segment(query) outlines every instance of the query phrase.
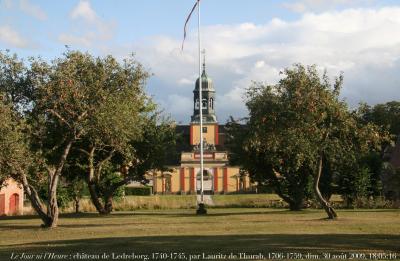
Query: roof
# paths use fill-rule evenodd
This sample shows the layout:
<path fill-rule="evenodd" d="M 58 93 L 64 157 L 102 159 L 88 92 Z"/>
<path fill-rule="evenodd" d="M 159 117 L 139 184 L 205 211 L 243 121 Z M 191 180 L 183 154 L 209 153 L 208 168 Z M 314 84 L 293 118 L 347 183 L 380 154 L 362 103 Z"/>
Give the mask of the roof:
<path fill-rule="evenodd" d="M 215 92 L 214 85 L 212 80 L 207 74 L 205 70 L 204 64 L 203 66 L 203 70 L 201 75 L 202 85 L 202 90 L 206 90 L 213 91 Z M 195 84 L 195 88 L 194 92 L 198 92 L 199 88 L 199 79 L 198 77 Z"/>

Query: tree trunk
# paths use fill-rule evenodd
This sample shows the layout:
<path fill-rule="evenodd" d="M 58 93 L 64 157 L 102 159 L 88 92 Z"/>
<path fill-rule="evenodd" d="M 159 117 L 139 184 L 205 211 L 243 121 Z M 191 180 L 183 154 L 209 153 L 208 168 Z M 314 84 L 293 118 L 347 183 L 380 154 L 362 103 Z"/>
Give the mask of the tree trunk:
<path fill-rule="evenodd" d="M 99 214 L 106 215 L 110 214 L 112 212 L 113 208 L 113 195 L 115 191 L 115 188 L 110 188 L 108 191 L 104 192 L 104 205 L 102 202 L 96 190 L 96 183 L 94 182 L 90 182 L 92 183 L 88 185 L 91 198 L 92 201 L 95 207 Z"/>
<path fill-rule="evenodd" d="M 61 174 L 72 144 L 73 140 L 71 139 L 66 145 L 61 156 L 56 168 L 49 171 L 49 182 L 48 186 L 49 188 L 48 205 L 47 214 L 49 218 L 49 222 L 45 223 L 45 227 L 53 228 L 57 227 L 59 214 L 59 209 L 57 199 L 57 189 L 59 178 Z"/>
<path fill-rule="evenodd" d="M 77 196 L 74 197 L 75 205 L 75 212 L 76 214 L 80 213 L 80 198 Z"/>
<path fill-rule="evenodd" d="M 98 195 L 96 186 L 98 180 L 95 180 L 95 171 L 96 171 L 94 163 L 94 157 L 95 149 L 93 146 L 88 153 L 88 157 L 89 169 L 87 175 L 87 182 L 89 191 L 91 198 L 91 200 L 99 214 L 107 214 L 105 208 L 105 207 L 101 201 L 99 195 Z"/>
<path fill-rule="evenodd" d="M 319 183 L 322 172 L 323 157 L 322 153 L 320 157 L 318 171 L 314 180 L 314 191 L 318 200 L 326 212 L 328 216 L 328 219 L 332 219 L 332 220 L 337 218 L 337 214 L 334 209 L 327 200 L 324 199 L 319 189 Z"/>
<path fill-rule="evenodd" d="M 300 202 L 292 199 L 293 198 L 283 193 L 279 180 L 275 178 L 274 180 L 274 184 L 275 192 L 280 197 L 287 203 L 289 204 L 289 209 L 292 211 L 299 211 L 303 208 L 302 199 Z"/>
<path fill-rule="evenodd" d="M 58 176 L 56 172 L 56 170 L 49 172 L 48 187 L 48 205 L 47 214 L 49 218 L 49 221 L 44 225 L 47 227 L 53 228 L 57 227 L 57 226 L 59 211 L 57 199 L 57 194 Z"/>
<path fill-rule="evenodd" d="M 303 200 L 299 201 L 300 200 L 291 200 L 287 203 L 289 203 L 289 209 L 292 211 L 299 211 L 303 209 Z"/>
<path fill-rule="evenodd" d="M 110 214 L 112 212 L 113 208 L 113 198 L 112 194 L 113 196 L 113 190 L 112 192 L 106 195 L 105 198 L 105 210 L 106 214 Z"/>
<path fill-rule="evenodd" d="M 99 214 L 108 214 L 97 193 L 96 189 L 96 185 L 94 181 L 89 181 L 88 185 L 89 193 L 90 191 L 91 200 Z"/>
<path fill-rule="evenodd" d="M 113 150 L 108 157 L 96 165 L 94 163 L 94 159 L 95 149 L 93 146 L 88 153 L 88 158 L 89 168 L 87 176 L 87 182 L 91 198 L 94 205 L 99 214 L 106 215 L 111 213 L 113 209 L 113 196 L 116 190 L 120 187 L 124 185 L 128 182 L 128 179 L 124 179 L 119 182 L 114 184 L 104 191 L 101 192 L 104 196 L 104 204 L 101 200 L 97 192 L 98 182 L 100 181 L 101 171 L 102 170 L 101 165 L 105 162 L 110 159 L 114 152 Z"/>
<path fill-rule="evenodd" d="M 46 213 L 41 200 L 38 195 L 37 191 L 28 183 L 27 177 L 24 172 L 21 171 L 19 175 L 21 178 L 22 183 L 24 190 L 30 201 L 33 208 L 37 213 L 42 220 L 43 221 L 43 225 L 41 226 L 46 226 L 50 221 L 50 219 Z"/>

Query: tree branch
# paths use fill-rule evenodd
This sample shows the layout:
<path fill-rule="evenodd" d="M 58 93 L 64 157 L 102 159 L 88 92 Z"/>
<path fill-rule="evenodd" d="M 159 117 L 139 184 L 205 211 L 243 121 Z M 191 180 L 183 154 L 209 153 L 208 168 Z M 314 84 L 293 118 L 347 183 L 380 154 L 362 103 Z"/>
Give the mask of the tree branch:
<path fill-rule="evenodd" d="M 112 158 L 116 150 L 114 149 L 113 149 L 106 158 L 101 161 L 97 164 L 97 170 L 99 176 L 102 170 L 103 165 Z"/>
<path fill-rule="evenodd" d="M 71 126 L 66 119 L 59 114 L 59 113 L 52 109 L 47 109 L 46 111 L 50 112 L 52 114 L 58 118 L 59 120 L 65 124 L 70 128 L 71 128 Z"/>

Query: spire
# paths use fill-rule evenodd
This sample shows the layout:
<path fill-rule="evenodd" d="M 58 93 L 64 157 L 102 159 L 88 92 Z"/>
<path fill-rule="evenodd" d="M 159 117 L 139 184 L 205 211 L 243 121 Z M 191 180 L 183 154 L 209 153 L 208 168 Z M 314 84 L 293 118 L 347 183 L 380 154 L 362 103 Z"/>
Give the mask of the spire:
<path fill-rule="evenodd" d="M 205 49 L 202 50 L 203 58 L 203 75 L 205 72 L 205 63 L 206 53 Z"/>
<path fill-rule="evenodd" d="M 208 76 L 206 72 L 206 52 L 204 48 L 201 52 L 203 56 L 203 65 L 202 63 L 203 68 L 201 76 L 202 83 L 202 87 L 203 91 L 207 90 L 211 90 L 214 91 L 213 83 L 211 78 L 209 77 Z M 195 90 L 198 90 L 199 88 L 199 79 L 197 79 L 196 82 L 195 86 Z"/>
<path fill-rule="evenodd" d="M 215 91 L 212 79 L 207 76 L 206 69 L 206 54 L 205 56 L 206 51 L 203 49 L 201 52 L 203 60 L 203 65 L 202 63 L 203 70 L 200 78 L 196 79 L 195 88 L 193 92 L 194 94 L 194 110 L 191 119 L 192 122 L 200 122 L 200 107 L 202 107 L 202 115 L 205 122 L 210 123 L 216 123 L 217 121 L 215 113 L 215 106 L 214 108 L 215 100 Z M 202 84 L 202 98 L 200 102 L 200 96 L 199 87 L 200 79 Z"/>

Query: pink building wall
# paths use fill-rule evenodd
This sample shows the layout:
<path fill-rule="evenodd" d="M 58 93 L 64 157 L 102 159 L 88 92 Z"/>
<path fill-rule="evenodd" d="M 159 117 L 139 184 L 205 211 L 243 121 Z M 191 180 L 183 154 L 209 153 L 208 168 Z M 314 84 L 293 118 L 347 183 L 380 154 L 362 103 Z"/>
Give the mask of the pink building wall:
<path fill-rule="evenodd" d="M 14 180 L 10 178 L 10 179 L 6 180 L 3 186 L 0 190 L 0 216 L 5 215 L 19 215 L 23 214 L 23 206 L 24 194 L 22 186 L 21 186 Z"/>

